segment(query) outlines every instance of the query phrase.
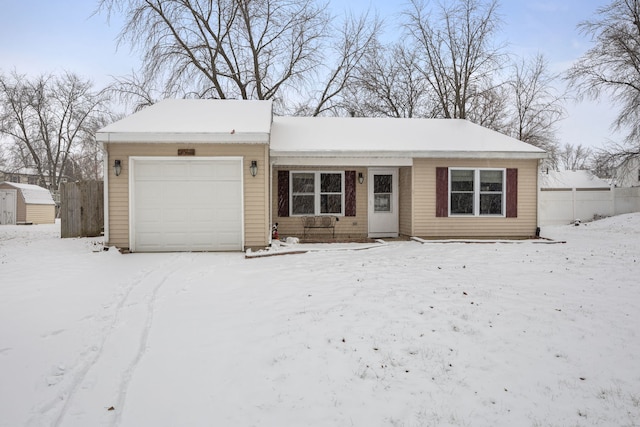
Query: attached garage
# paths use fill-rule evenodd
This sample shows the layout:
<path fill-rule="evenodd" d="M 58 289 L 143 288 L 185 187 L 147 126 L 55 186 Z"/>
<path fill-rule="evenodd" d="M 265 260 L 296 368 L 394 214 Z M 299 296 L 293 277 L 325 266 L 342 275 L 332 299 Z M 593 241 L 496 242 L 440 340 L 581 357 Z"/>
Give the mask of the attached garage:
<path fill-rule="evenodd" d="M 248 248 L 263 248 L 268 244 L 270 236 L 269 211 L 269 135 L 272 117 L 272 102 L 228 100 L 213 102 L 209 100 L 165 100 L 109 125 L 97 132 L 97 140 L 102 143 L 104 155 L 105 197 L 105 240 L 107 244 L 133 252 L 242 251 Z"/>
<path fill-rule="evenodd" d="M 130 172 L 133 177 L 131 219 L 131 249 L 135 251 L 151 252 L 162 251 L 238 251 L 243 249 L 242 158 L 198 158 L 188 159 L 141 157 L 133 157 L 130 161 Z"/>

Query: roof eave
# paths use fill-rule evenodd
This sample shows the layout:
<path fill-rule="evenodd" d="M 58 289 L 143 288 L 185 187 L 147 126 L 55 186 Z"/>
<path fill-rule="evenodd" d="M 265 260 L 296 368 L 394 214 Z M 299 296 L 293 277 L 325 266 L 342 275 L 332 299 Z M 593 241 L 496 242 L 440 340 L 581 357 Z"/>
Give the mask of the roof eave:
<path fill-rule="evenodd" d="M 527 152 L 495 151 L 386 151 L 344 151 L 326 150 L 322 151 L 316 150 L 301 151 L 293 150 L 275 150 L 271 149 L 270 156 L 278 158 L 285 158 L 289 157 L 296 158 L 306 157 L 311 158 L 338 158 L 342 157 L 355 158 L 442 158 L 479 159 L 542 159 L 547 158 L 547 153 L 535 151 Z"/>
<path fill-rule="evenodd" d="M 138 132 L 96 132 L 96 141 L 103 143 L 225 143 L 229 144 L 238 143 L 269 143 L 269 132 L 206 133 L 189 132 L 181 133 L 168 133 Z"/>

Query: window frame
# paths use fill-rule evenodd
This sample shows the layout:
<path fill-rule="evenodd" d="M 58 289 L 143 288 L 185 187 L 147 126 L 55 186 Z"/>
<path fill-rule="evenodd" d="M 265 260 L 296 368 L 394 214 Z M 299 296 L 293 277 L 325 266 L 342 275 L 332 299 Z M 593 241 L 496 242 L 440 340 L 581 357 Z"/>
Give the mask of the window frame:
<path fill-rule="evenodd" d="M 447 206 L 448 216 L 453 217 L 476 217 L 502 218 L 506 217 L 507 174 L 507 168 L 484 168 L 462 167 L 448 167 L 448 183 Z M 452 181 L 452 171 L 473 171 L 473 200 L 472 213 L 451 213 Z M 489 191 L 483 191 L 480 187 L 481 182 L 480 177 L 482 171 L 500 172 L 502 175 L 502 188 L 501 192 Z M 501 214 L 485 214 L 480 212 L 480 199 L 482 194 L 501 194 Z"/>
<path fill-rule="evenodd" d="M 325 170 L 296 170 L 294 171 L 289 171 L 289 216 L 293 217 L 316 216 L 345 216 L 345 193 L 345 171 Z M 314 174 L 314 213 L 300 214 L 294 213 L 294 195 L 305 194 L 312 194 L 310 193 L 294 193 L 293 184 L 294 186 L 294 174 Z M 321 192 L 321 176 L 324 174 L 331 174 L 340 175 L 341 182 L 340 197 L 341 209 L 339 213 L 321 213 L 321 198 L 323 194 L 334 195 L 339 193 L 333 192 Z"/>

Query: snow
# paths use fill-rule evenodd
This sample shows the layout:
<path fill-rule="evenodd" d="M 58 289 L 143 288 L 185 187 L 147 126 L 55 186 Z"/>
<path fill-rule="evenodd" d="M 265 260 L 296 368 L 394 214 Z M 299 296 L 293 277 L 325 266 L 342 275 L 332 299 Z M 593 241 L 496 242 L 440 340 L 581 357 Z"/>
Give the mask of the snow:
<path fill-rule="evenodd" d="M 103 143 L 116 142 L 130 143 L 135 142 L 223 142 L 230 143 L 259 142 L 264 143 L 268 142 L 272 116 L 272 101 L 242 100 L 169 99 L 165 99 L 105 127 L 96 132 L 96 140 Z"/>
<path fill-rule="evenodd" d="M 559 171 L 549 170 L 549 171 L 541 173 L 541 188 L 571 189 L 578 188 L 610 188 L 610 184 L 606 181 L 597 177 L 587 170 L 580 170 L 570 171 L 572 170 Z"/>
<path fill-rule="evenodd" d="M 481 158 L 486 155 L 495 158 L 512 156 L 520 158 L 542 158 L 546 156 L 544 151 L 534 146 L 465 120 L 455 119 L 350 118 L 332 117 L 277 117 L 273 119 L 271 142 L 271 152 L 274 157 L 325 155 L 358 155 L 368 157 L 391 156 L 403 155 L 409 157 L 460 157 Z"/>
<path fill-rule="evenodd" d="M 0 226 L 0 426 L 393 426 L 637 426 L 640 419 L 640 285 L 640 214 L 629 214 L 575 226 L 544 227 L 541 234 L 556 244 L 516 243 L 486 243 L 386 241 L 367 248 L 326 245 L 305 253 L 247 259 L 242 253 L 121 254 L 113 249 L 101 252 L 99 239 L 59 239 L 59 225 Z"/>

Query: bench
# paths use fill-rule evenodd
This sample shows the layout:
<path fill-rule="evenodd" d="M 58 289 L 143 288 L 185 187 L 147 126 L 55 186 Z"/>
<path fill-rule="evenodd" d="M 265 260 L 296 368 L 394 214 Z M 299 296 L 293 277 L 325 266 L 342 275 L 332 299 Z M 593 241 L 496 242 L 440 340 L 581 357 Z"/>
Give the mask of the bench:
<path fill-rule="evenodd" d="M 305 216 L 301 218 L 301 219 L 304 230 L 303 233 L 303 238 L 306 238 L 307 232 L 314 229 L 331 229 L 332 233 L 332 237 L 335 237 L 335 224 L 338 220 L 338 218 L 334 216 Z"/>

